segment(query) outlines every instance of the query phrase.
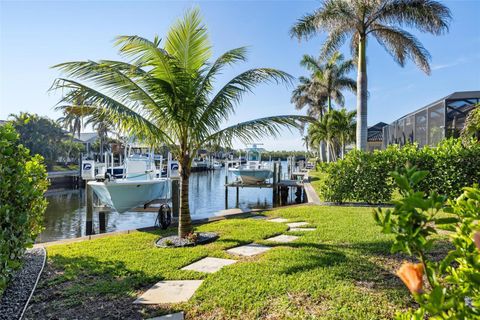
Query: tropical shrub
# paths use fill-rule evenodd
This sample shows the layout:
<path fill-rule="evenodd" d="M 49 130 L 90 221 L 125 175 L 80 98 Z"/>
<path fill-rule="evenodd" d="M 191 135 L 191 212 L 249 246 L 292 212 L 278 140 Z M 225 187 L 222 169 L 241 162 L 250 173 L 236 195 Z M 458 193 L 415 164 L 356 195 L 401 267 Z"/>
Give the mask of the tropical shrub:
<path fill-rule="evenodd" d="M 462 140 L 467 144 L 473 141 L 480 142 L 480 104 L 477 104 L 475 109 L 472 110 L 468 115 L 466 120 L 465 125 L 461 133 Z"/>
<path fill-rule="evenodd" d="M 36 237 L 42 229 L 42 221 L 47 202 L 43 195 L 48 185 L 45 168 L 43 164 L 43 158 L 38 155 L 31 157 L 28 149 L 22 145 L 18 144 L 19 136 L 10 123 L 0 127 L 0 256 L 0 293 L 3 291 L 13 271 L 21 265 L 21 258 L 26 248 L 32 245 Z"/>
<path fill-rule="evenodd" d="M 409 144 L 402 147 L 395 145 L 390 146 L 385 150 L 369 153 L 358 151 L 353 151 L 347 154 L 344 159 L 333 163 L 321 165 L 319 169 L 324 171 L 322 184 L 320 190 L 320 195 L 324 200 L 337 202 L 354 201 L 373 203 L 384 203 L 391 200 L 396 187 L 389 173 L 408 164 L 414 165 L 421 170 L 428 170 L 428 175 L 418 183 L 418 189 L 428 194 L 433 191 L 451 198 L 459 196 L 462 186 L 470 186 L 480 181 L 480 144 L 475 144 L 464 146 L 459 139 L 448 139 L 443 141 L 436 147 L 426 147 L 419 149 L 415 144 Z"/>
<path fill-rule="evenodd" d="M 406 313 L 397 314 L 397 319 L 480 319 L 480 226 L 477 222 L 480 218 L 480 190 L 478 186 L 471 188 L 464 188 L 463 194 L 455 200 L 450 200 L 446 202 L 446 198 L 433 191 L 428 194 L 418 190 L 418 186 L 428 175 L 428 171 L 418 171 L 414 168 L 408 168 L 401 173 L 393 172 L 393 176 L 402 196 L 400 200 L 396 201 L 393 209 L 379 209 L 375 211 L 374 218 L 379 225 L 383 227 L 382 231 L 387 234 L 393 234 L 395 238 L 391 251 L 406 253 L 418 259 L 419 263 L 415 264 L 405 262 L 396 273 L 409 289 L 419 306 L 416 310 L 410 310 Z M 445 230 L 451 231 L 449 238 L 454 248 L 440 261 L 430 261 L 426 254 L 433 244 L 437 231 L 440 227 Z M 448 217 L 439 214 L 442 210 L 447 213 Z M 424 285 L 424 274 L 426 281 L 429 285 Z"/>

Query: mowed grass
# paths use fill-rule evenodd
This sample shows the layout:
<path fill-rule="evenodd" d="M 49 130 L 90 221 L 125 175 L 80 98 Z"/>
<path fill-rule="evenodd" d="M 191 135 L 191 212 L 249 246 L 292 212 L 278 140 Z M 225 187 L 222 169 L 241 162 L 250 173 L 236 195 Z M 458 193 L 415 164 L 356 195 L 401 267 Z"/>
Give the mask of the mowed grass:
<path fill-rule="evenodd" d="M 380 232 L 380 228 L 374 224 L 370 208 L 305 206 L 278 209 L 265 214 L 287 218 L 292 221 L 307 221 L 318 230 L 311 232 L 288 232 L 285 224 L 249 219 L 230 219 L 199 226 L 196 231 L 214 231 L 220 234 L 220 239 L 208 245 L 178 249 L 159 249 L 153 245 L 159 235 L 170 234 L 175 230 L 152 232 L 138 232 L 126 235 L 112 236 L 84 242 L 47 247 L 49 264 L 27 314 L 27 318 L 69 318 L 73 316 L 79 319 L 110 318 L 123 318 L 136 319 L 184 310 L 188 319 L 388 319 L 411 303 L 408 292 L 394 274 L 402 259 L 389 255 L 391 239 Z M 135 298 L 159 280 L 204 279 L 203 283 L 189 302 L 181 304 L 146 307 L 131 305 Z M 206 256 L 232 258 L 224 249 L 252 242 L 273 245 L 273 249 L 261 255 L 249 258 L 232 257 L 240 261 L 213 274 L 206 274 L 179 269 Z M 271 244 L 263 239 L 283 233 L 301 236 L 296 241 L 286 244 Z"/>

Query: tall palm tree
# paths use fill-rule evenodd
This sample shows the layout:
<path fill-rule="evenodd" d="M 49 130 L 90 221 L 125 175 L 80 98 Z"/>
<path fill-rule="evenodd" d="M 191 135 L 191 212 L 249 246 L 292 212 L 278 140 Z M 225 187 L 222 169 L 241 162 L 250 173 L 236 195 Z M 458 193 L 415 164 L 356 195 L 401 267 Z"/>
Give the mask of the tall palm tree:
<path fill-rule="evenodd" d="M 81 131 L 83 127 L 83 121 L 82 119 L 83 117 L 77 114 L 72 113 L 65 111 L 62 117 L 61 117 L 57 119 L 57 123 L 65 129 L 69 131 L 68 132 L 72 134 L 72 140 L 76 134 L 79 138 L 80 136 Z"/>
<path fill-rule="evenodd" d="M 402 29 L 402 27 L 413 27 L 420 31 L 437 35 L 447 32 L 451 16 L 450 9 L 437 1 L 429 0 L 326 0 L 316 11 L 301 18 L 291 29 L 291 37 L 308 38 L 319 32 L 327 32 L 328 36 L 321 49 L 321 55 L 326 56 L 336 51 L 349 39 L 352 54 L 357 60 L 357 118 L 356 141 L 357 149 L 366 150 L 367 142 L 367 79 L 366 56 L 367 39 L 372 36 L 390 53 L 395 61 L 403 67 L 407 59 L 411 59 L 425 73 L 430 74 L 430 55 L 414 35 Z"/>
<path fill-rule="evenodd" d="M 304 67 L 311 72 L 312 84 L 315 87 L 311 90 L 319 97 L 318 99 L 327 103 L 327 111 L 332 110 L 332 100 L 343 107 L 345 99 L 342 90 L 348 90 L 354 92 L 357 90 L 355 79 L 348 77 L 348 73 L 353 69 L 354 65 L 352 60 L 345 60 L 342 54 L 338 52 L 335 52 L 324 60 L 322 57 L 316 58 L 310 55 L 304 55 L 300 63 Z"/>
<path fill-rule="evenodd" d="M 304 55 L 300 64 L 311 72 L 310 78 L 300 77 L 300 83 L 293 92 L 291 101 L 294 103 L 297 109 L 301 109 L 308 105 L 308 114 L 321 119 L 326 110 L 331 112 L 332 108 L 332 100 L 336 102 L 339 106 L 344 106 L 345 99 L 342 90 L 356 91 L 356 81 L 348 77 L 348 73 L 353 69 L 354 65 L 352 60 L 345 61 L 343 55 L 338 52 L 334 52 L 331 56 L 324 60 L 320 58 L 316 59 L 309 55 Z M 324 142 L 320 142 L 320 149 L 321 159 L 323 162 L 324 156 Z M 327 153 L 327 161 L 332 156 Z M 331 149 L 327 144 L 327 150 Z"/>
<path fill-rule="evenodd" d="M 345 153 L 345 149 L 347 144 L 353 142 L 355 139 L 355 133 L 356 123 L 355 119 L 356 115 L 356 111 L 348 111 L 344 108 L 332 111 L 332 128 L 340 146 L 340 156 L 343 160 Z"/>
<path fill-rule="evenodd" d="M 208 62 L 212 52 L 206 28 L 202 22 L 198 9 L 192 9 L 171 27 L 163 42 L 164 46 L 160 47 L 161 40 L 156 36 L 153 41 L 137 36 L 121 36 L 116 39 L 120 54 L 131 60 L 127 62 L 104 60 L 98 62 L 90 61 L 68 62 L 54 66 L 70 77 L 56 79 L 51 89 L 68 89 L 61 101 L 71 101 L 80 95 L 92 107 L 91 116 L 105 118 L 115 125 L 117 130 L 143 140 L 153 145 L 166 144 L 179 163 L 181 181 L 179 227 L 179 236 L 184 237 L 192 231 L 191 219 L 188 200 L 189 194 L 189 179 L 192 161 L 197 152 L 201 147 L 210 143 L 214 145 L 231 145 L 232 139 L 236 138 L 245 143 L 251 142 L 267 135 L 277 135 L 283 127 L 300 127 L 302 122 L 311 119 L 304 116 L 279 116 L 257 119 L 222 128 L 222 124 L 227 121 L 245 93 L 250 92 L 258 83 L 290 83 L 292 78 L 289 74 L 275 69 L 267 68 L 250 69 L 236 76 L 225 84 L 220 90 L 214 92 L 213 82 L 225 67 L 246 60 L 246 48 L 242 47 L 227 51 L 213 62 Z"/>

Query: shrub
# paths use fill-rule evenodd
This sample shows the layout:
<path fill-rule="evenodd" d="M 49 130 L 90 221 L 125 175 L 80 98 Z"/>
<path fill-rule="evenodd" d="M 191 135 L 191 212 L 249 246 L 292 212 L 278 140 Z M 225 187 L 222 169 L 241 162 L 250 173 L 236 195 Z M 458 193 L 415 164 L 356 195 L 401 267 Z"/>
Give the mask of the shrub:
<path fill-rule="evenodd" d="M 463 186 L 470 186 L 480 181 L 480 144 L 464 146 L 459 139 L 448 139 L 443 141 L 436 147 L 425 147 L 421 149 L 411 144 L 401 147 L 394 145 L 390 146 L 385 150 L 372 153 L 353 151 L 347 154 L 344 159 L 333 163 L 323 164 L 318 168 L 324 172 L 319 194 L 324 200 L 337 202 L 354 201 L 373 203 L 384 203 L 390 201 L 395 188 L 393 181 L 389 173 L 408 164 L 414 165 L 421 170 L 425 170 L 430 173 L 417 185 L 418 189 L 426 193 L 433 191 L 451 198 L 457 197 L 460 193 Z"/>
<path fill-rule="evenodd" d="M 480 319 L 480 240 L 480 227 L 478 223 L 480 216 L 480 191 L 479 187 L 465 188 L 463 194 L 453 201 L 445 202 L 446 197 L 438 195 L 434 190 L 428 196 L 423 192 L 416 189 L 429 173 L 426 171 L 417 171 L 413 168 L 406 170 L 402 175 L 396 172 L 392 173 L 399 188 L 403 198 L 395 202 L 394 209 L 376 210 L 374 216 L 376 222 L 383 227 L 382 232 L 396 236 L 391 252 L 403 252 L 416 257 L 421 262 L 417 264 L 404 263 L 400 268 L 397 274 L 410 290 L 414 298 L 419 305 L 418 309 L 397 315 L 397 319 Z M 454 248 L 440 261 L 431 261 L 426 258 L 426 254 L 432 245 L 439 226 L 451 232 L 449 236 Z M 450 214 L 450 217 L 439 217 L 440 210 Z M 428 285 L 424 287 L 424 273 Z"/>
<path fill-rule="evenodd" d="M 10 124 L 0 126 L 0 252 L 0 294 L 2 293 L 13 271 L 21 265 L 21 258 L 26 248 L 32 245 L 36 237 L 42 229 L 41 223 L 47 202 L 43 195 L 47 188 L 48 184 L 42 157 L 38 155 L 30 156 L 28 149 L 18 143 L 19 136 Z"/>

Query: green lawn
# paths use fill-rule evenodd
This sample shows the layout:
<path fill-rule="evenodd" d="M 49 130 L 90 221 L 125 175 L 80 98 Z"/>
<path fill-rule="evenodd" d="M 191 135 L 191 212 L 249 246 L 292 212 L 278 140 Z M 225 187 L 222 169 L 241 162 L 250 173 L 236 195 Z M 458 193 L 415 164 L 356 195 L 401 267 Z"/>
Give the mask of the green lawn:
<path fill-rule="evenodd" d="M 66 171 L 79 170 L 79 166 L 75 164 L 71 164 L 67 166 L 61 165 L 54 165 L 50 171 L 56 172 L 61 171 Z"/>
<path fill-rule="evenodd" d="M 231 219 L 199 226 L 197 231 L 214 231 L 220 233 L 220 239 L 208 245 L 178 249 L 158 249 L 153 244 L 159 235 L 175 232 L 142 232 L 113 236 L 77 243 L 48 247 L 48 265 L 27 313 L 27 319 L 65 318 L 91 319 L 100 318 L 138 319 L 180 310 L 184 310 L 188 319 L 385 319 L 412 303 L 407 291 L 393 273 L 402 259 L 389 254 L 390 240 L 374 224 L 370 208 L 300 206 L 270 211 L 268 215 L 288 218 L 292 221 L 306 221 L 317 227 L 317 231 L 302 233 L 300 239 L 285 245 L 277 245 L 274 249 L 253 258 L 242 258 L 240 262 L 208 275 L 190 271 L 180 271 L 181 267 L 207 256 L 228 257 L 224 249 L 255 241 L 262 244 L 262 239 L 285 232 L 287 228 L 284 224 L 248 219 Z M 138 295 L 161 279 L 206 279 L 189 303 L 167 306 L 140 307 L 130 304 Z"/>

